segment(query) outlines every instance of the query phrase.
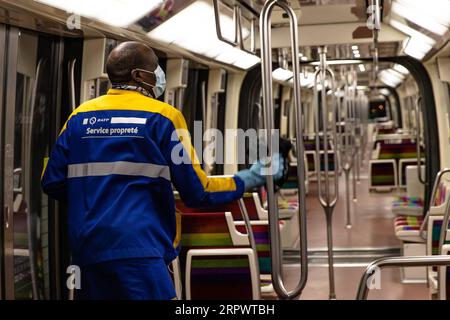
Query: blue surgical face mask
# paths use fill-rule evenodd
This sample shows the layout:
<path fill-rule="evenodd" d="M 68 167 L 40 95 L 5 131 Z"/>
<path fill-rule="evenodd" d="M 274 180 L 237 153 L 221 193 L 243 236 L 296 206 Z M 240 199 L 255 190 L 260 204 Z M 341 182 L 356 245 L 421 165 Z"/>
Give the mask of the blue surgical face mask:
<path fill-rule="evenodd" d="M 165 74 L 161 67 L 158 65 L 155 71 L 150 71 L 142 69 L 134 69 L 136 70 L 149 73 L 153 73 L 155 75 L 156 81 L 155 85 L 152 85 L 146 82 L 141 82 L 144 84 L 150 87 L 152 90 L 155 98 L 159 98 L 163 93 L 165 91 L 166 85 L 166 81 Z"/>
<path fill-rule="evenodd" d="M 165 91 L 166 85 L 166 81 L 165 74 L 161 67 L 158 65 L 154 72 L 154 73 L 156 77 L 156 82 L 154 87 L 152 88 L 156 98 L 160 97 L 163 93 Z"/>

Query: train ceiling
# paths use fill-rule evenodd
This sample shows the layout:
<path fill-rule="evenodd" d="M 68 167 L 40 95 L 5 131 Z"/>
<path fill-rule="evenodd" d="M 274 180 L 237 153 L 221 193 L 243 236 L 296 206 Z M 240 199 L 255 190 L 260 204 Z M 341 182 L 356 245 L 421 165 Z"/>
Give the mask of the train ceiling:
<path fill-rule="evenodd" d="M 122 0 L 108 0 L 108 10 L 104 10 L 103 1 L 80 0 L 0 0 L 0 22 L 63 35 L 91 37 L 107 36 L 123 39 L 131 39 L 145 41 L 171 56 L 183 56 L 212 67 L 220 66 L 232 71 L 244 70 L 259 62 L 258 52 L 253 56 L 223 44 L 218 39 L 213 29 L 212 0 L 134 0 L 134 7 Z M 358 46 L 358 54 L 362 57 L 370 57 L 372 39 L 370 30 L 365 27 L 367 18 L 366 9 L 368 1 L 364 0 L 289 0 L 298 17 L 300 44 L 304 62 L 317 59 L 317 46 L 324 45 L 328 47 L 328 55 L 330 59 L 342 59 L 355 58 L 352 46 Z M 423 60 L 427 60 L 450 40 L 449 30 L 450 20 L 448 16 L 450 0 L 434 0 L 432 5 L 429 1 L 406 0 L 380 0 L 382 4 L 382 26 L 379 38 L 379 53 L 381 57 L 408 54 Z M 288 48 L 289 44 L 288 21 L 279 8 L 275 8 L 272 20 L 273 29 L 272 38 L 275 56 L 278 49 Z M 221 0 L 221 19 L 230 25 L 233 5 L 243 4 L 242 14 L 248 21 L 252 16 L 252 11 L 259 13 L 265 0 Z M 81 14 L 81 29 L 68 28 L 67 19 L 75 12 Z M 200 15 L 179 19 L 184 11 L 199 3 L 205 4 L 202 10 L 196 12 Z M 244 23 L 244 33 L 248 45 L 249 26 Z M 157 29 L 170 30 L 170 34 L 159 33 L 156 37 Z M 260 47 L 258 34 L 256 30 L 256 48 Z M 205 44 L 212 44 L 209 49 Z"/>

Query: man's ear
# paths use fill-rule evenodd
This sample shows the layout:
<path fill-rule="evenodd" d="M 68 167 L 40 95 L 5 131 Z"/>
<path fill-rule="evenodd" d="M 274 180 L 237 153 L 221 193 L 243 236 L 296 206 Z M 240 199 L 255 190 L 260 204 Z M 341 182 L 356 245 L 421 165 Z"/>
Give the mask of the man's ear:
<path fill-rule="evenodd" d="M 141 72 L 138 70 L 135 69 L 131 71 L 131 76 L 132 80 L 138 83 L 140 83 L 144 80 L 143 79 L 141 75 Z"/>

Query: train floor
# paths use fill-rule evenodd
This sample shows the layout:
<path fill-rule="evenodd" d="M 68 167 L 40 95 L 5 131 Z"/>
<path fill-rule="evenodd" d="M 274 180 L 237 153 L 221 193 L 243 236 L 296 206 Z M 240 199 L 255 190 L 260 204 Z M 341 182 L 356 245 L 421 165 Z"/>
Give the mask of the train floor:
<path fill-rule="evenodd" d="M 360 279 L 365 268 L 370 262 L 385 256 L 396 256 L 401 255 L 401 242 L 395 237 L 393 225 L 394 214 L 391 212 L 390 205 L 395 196 L 404 195 L 405 190 L 397 190 L 390 192 L 369 192 L 368 183 L 368 157 L 366 156 L 360 171 L 360 182 L 356 184 L 357 198 L 356 202 L 351 201 L 351 211 L 352 229 L 346 229 L 345 180 L 343 174 L 339 179 L 339 198 L 333 216 L 333 235 L 334 247 L 335 283 L 337 299 L 355 299 Z M 325 215 L 317 196 L 317 183 L 311 181 L 307 198 L 307 218 L 309 269 L 309 275 L 307 284 L 300 299 L 328 299 L 329 288 L 328 271 L 326 227 Z M 397 268 L 382 269 L 380 289 L 370 290 L 368 299 L 406 300 L 417 299 L 429 299 L 427 284 L 401 284 L 401 271 Z M 284 270 L 285 280 L 288 288 L 293 288 L 299 279 L 299 271 L 298 244 L 296 249 L 284 255 Z"/>

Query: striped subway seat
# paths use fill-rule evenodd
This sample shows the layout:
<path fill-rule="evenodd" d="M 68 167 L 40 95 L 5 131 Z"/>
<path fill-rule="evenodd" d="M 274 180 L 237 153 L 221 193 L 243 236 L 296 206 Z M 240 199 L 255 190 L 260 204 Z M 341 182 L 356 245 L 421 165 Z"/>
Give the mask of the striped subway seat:
<path fill-rule="evenodd" d="M 415 242 L 419 243 L 426 241 L 420 237 L 420 229 L 423 222 L 423 218 L 415 216 L 397 216 L 394 221 L 394 225 L 395 233 L 398 239 L 405 242 Z"/>
<path fill-rule="evenodd" d="M 391 159 L 386 160 L 370 160 L 369 164 L 370 178 L 370 189 L 382 188 L 386 187 L 393 188 L 397 186 L 397 176 L 396 165 L 395 160 Z"/>
<path fill-rule="evenodd" d="M 254 222 L 252 224 L 252 229 L 256 244 L 259 263 L 260 274 L 262 275 L 266 274 L 269 275 L 271 274 L 270 251 L 270 241 L 268 229 L 268 223 Z M 236 224 L 237 231 L 246 234 L 247 232 L 245 224 L 242 222 L 238 223 L 240 224 Z"/>
<path fill-rule="evenodd" d="M 428 224 L 427 252 L 430 255 L 437 255 L 439 252 L 439 241 L 442 224 L 443 216 L 430 216 Z M 427 268 L 428 272 L 428 279 L 431 296 L 432 295 L 436 294 L 438 289 L 438 274 L 437 276 L 438 268 L 434 266 Z M 444 299 L 450 299 L 450 297 L 447 293 L 450 287 L 450 279 L 448 276 L 450 269 L 446 267 L 442 267 L 443 272 L 441 280 L 441 286 L 446 289 L 442 290 Z M 447 247 L 446 245 L 450 244 L 450 241 L 446 240 L 444 243 L 444 248 Z M 442 254 L 449 254 L 443 251 Z"/>
<path fill-rule="evenodd" d="M 258 286 L 256 271 L 251 249 L 223 249 L 219 255 L 215 250 L 190 250 L 187 255 L 186 282 L 186 298 L 189 300 L 193 299 L 198 300 L 249 300 L 251 299 L 256 300 L 260 299 L 261 290 Z"/>
<path fill-rule="evenodd" d="M 256 244 L 257 244 L 257 252 L 259 260 L 259 266 L 260 270 L 267 270 L 267 260 L 270 255 L 270 251 L 268 251 L 268 245 L 269 233 L 267 217 L 267 211 L 263 209 L 257 193 L 248 193 L 244 194 L 243 200 L 251 222 Z M 205 208 L 187 208 L 179 198 L 180 197 L 176 197 L 176 208 L 183 213 L 231 212 L 234 222 L 235 228 L 240 232 L 247 235 L 247 231 L 243 219 L 240 206 L 238 201 L 234 201 L 223 205 Z M 285 223 L 284 221 L 280 221 L 280 230 L 283 230 Z M 261 272 L 262 275 L 266 274 L 270 274 L 270 268 L 268 272 Z"/>
<path fill-rule="evenodd" d="M 176 202 L 176 206 L 178 210 L 184 213 L 219 212 L 231 212 L 234 220 L 238 221 L 242 221 L 243 219 L 242 213 L 238 201 L 234 201 L 220 205 L 211 207 L 203 207 L 191 208 L 186 206 L 181 200 L 178 195 L 175 196 Z M 250 193 L 244 193 L 243 200 L 250 220 L 261 220 L 261 212 L 258 212 L 257 207 L 255 204 L 255 199 L 254 194 Z"/>
<path fill-rule="evenodd" d="M 388 187 L 393 188 L 399 186 L 405 186 L 406 183 L 404 170 L 409 161 L 413 161 L 417 157 L 416 150 L 416 142 L 403 142 L 401 143 L 388 143 L 382 142 L 380 143 L 376 142 L 375 144 L 378 150 L 372 156 L 377 158 L 370 160 L 369 168 L 370 174 L 370 189 L 384 188 Z M 424 151 L 421 149 L 421 159 L 424 155 Z M 408 211 L 402 214 L 409 214 Z"/>
<path fill-rule="evenodd" d="M 398 144 L 392 143 L 381 143 L 380 151 L 379 155 L 379 159 L 397 159 L 416 158 L 417 154 L 417 147 L 415 142 L 403 142 Z M 423 157 L 424 153 L 421 149 L 421 157 Z"/>
<path fill-rule="evenodd" d="M 422 216 L 423 215 L 424 201 L 419 197 L 399 197 L 392 202 L 391 209 L 392 212 L 397 215 Z"/>
<path fill-rule="evenodd" d="M 284 220 L 290 219 L 295 215 L 297 214 L 299 209 L 299 205 L 297 200 L 290 200 L 292 199 L 286 200 L 282 198 L 278 198 L 279 215 L 280 219 L 286 219 Z"/>
<path fill-rule="evenodd" d="M 240 300 L 248 300 L 253 299 L 252 284 L 252 278 L 250 270 L 250 262 L 248 256 L 235 254 L 231 256 L 217 255 L 203 256 L 199 255 L 191 258 L 189 284 L 186 290 L 188 300 L 223 300 L 227 299 Z"/>
<path fill-rule="evenodd" d="M 257 299 L 260 295 L 260 288 L 257 287 L 259 282 L 259 275 L 257 271 L 255 257 L 253 251 L 249 246 L 248 236 L 237 231 L 230 213 L 221 212 L 203 213 L 182 213 L 181 226 L 182 233 L 181 238 L 181 250 L 179 256 L 181 276 L 181 282 L 185 284 L 186 299 Z"/>
<path fill-rule="evenodd" d="M 420 229 L 423 222 L 423 216 L 407 215 L 400 215 L 395 218 L 394 223 L 395 233 L 398 239 L 405 242 L 414 242 L 421 243 L 426 241 L 419 234 Z M 429 209 L 433 212 L 435 210 L 434 208 L 440 208 L 444 205 L 446 200 L 447 188 L 444 183 L 440 183 L 436 191 L 433 208 Z M 421 199 L 417 197 L 398 197 L 394 202 L 399 204 L 404 203 L 411 202 L 424 203 Z"/>

